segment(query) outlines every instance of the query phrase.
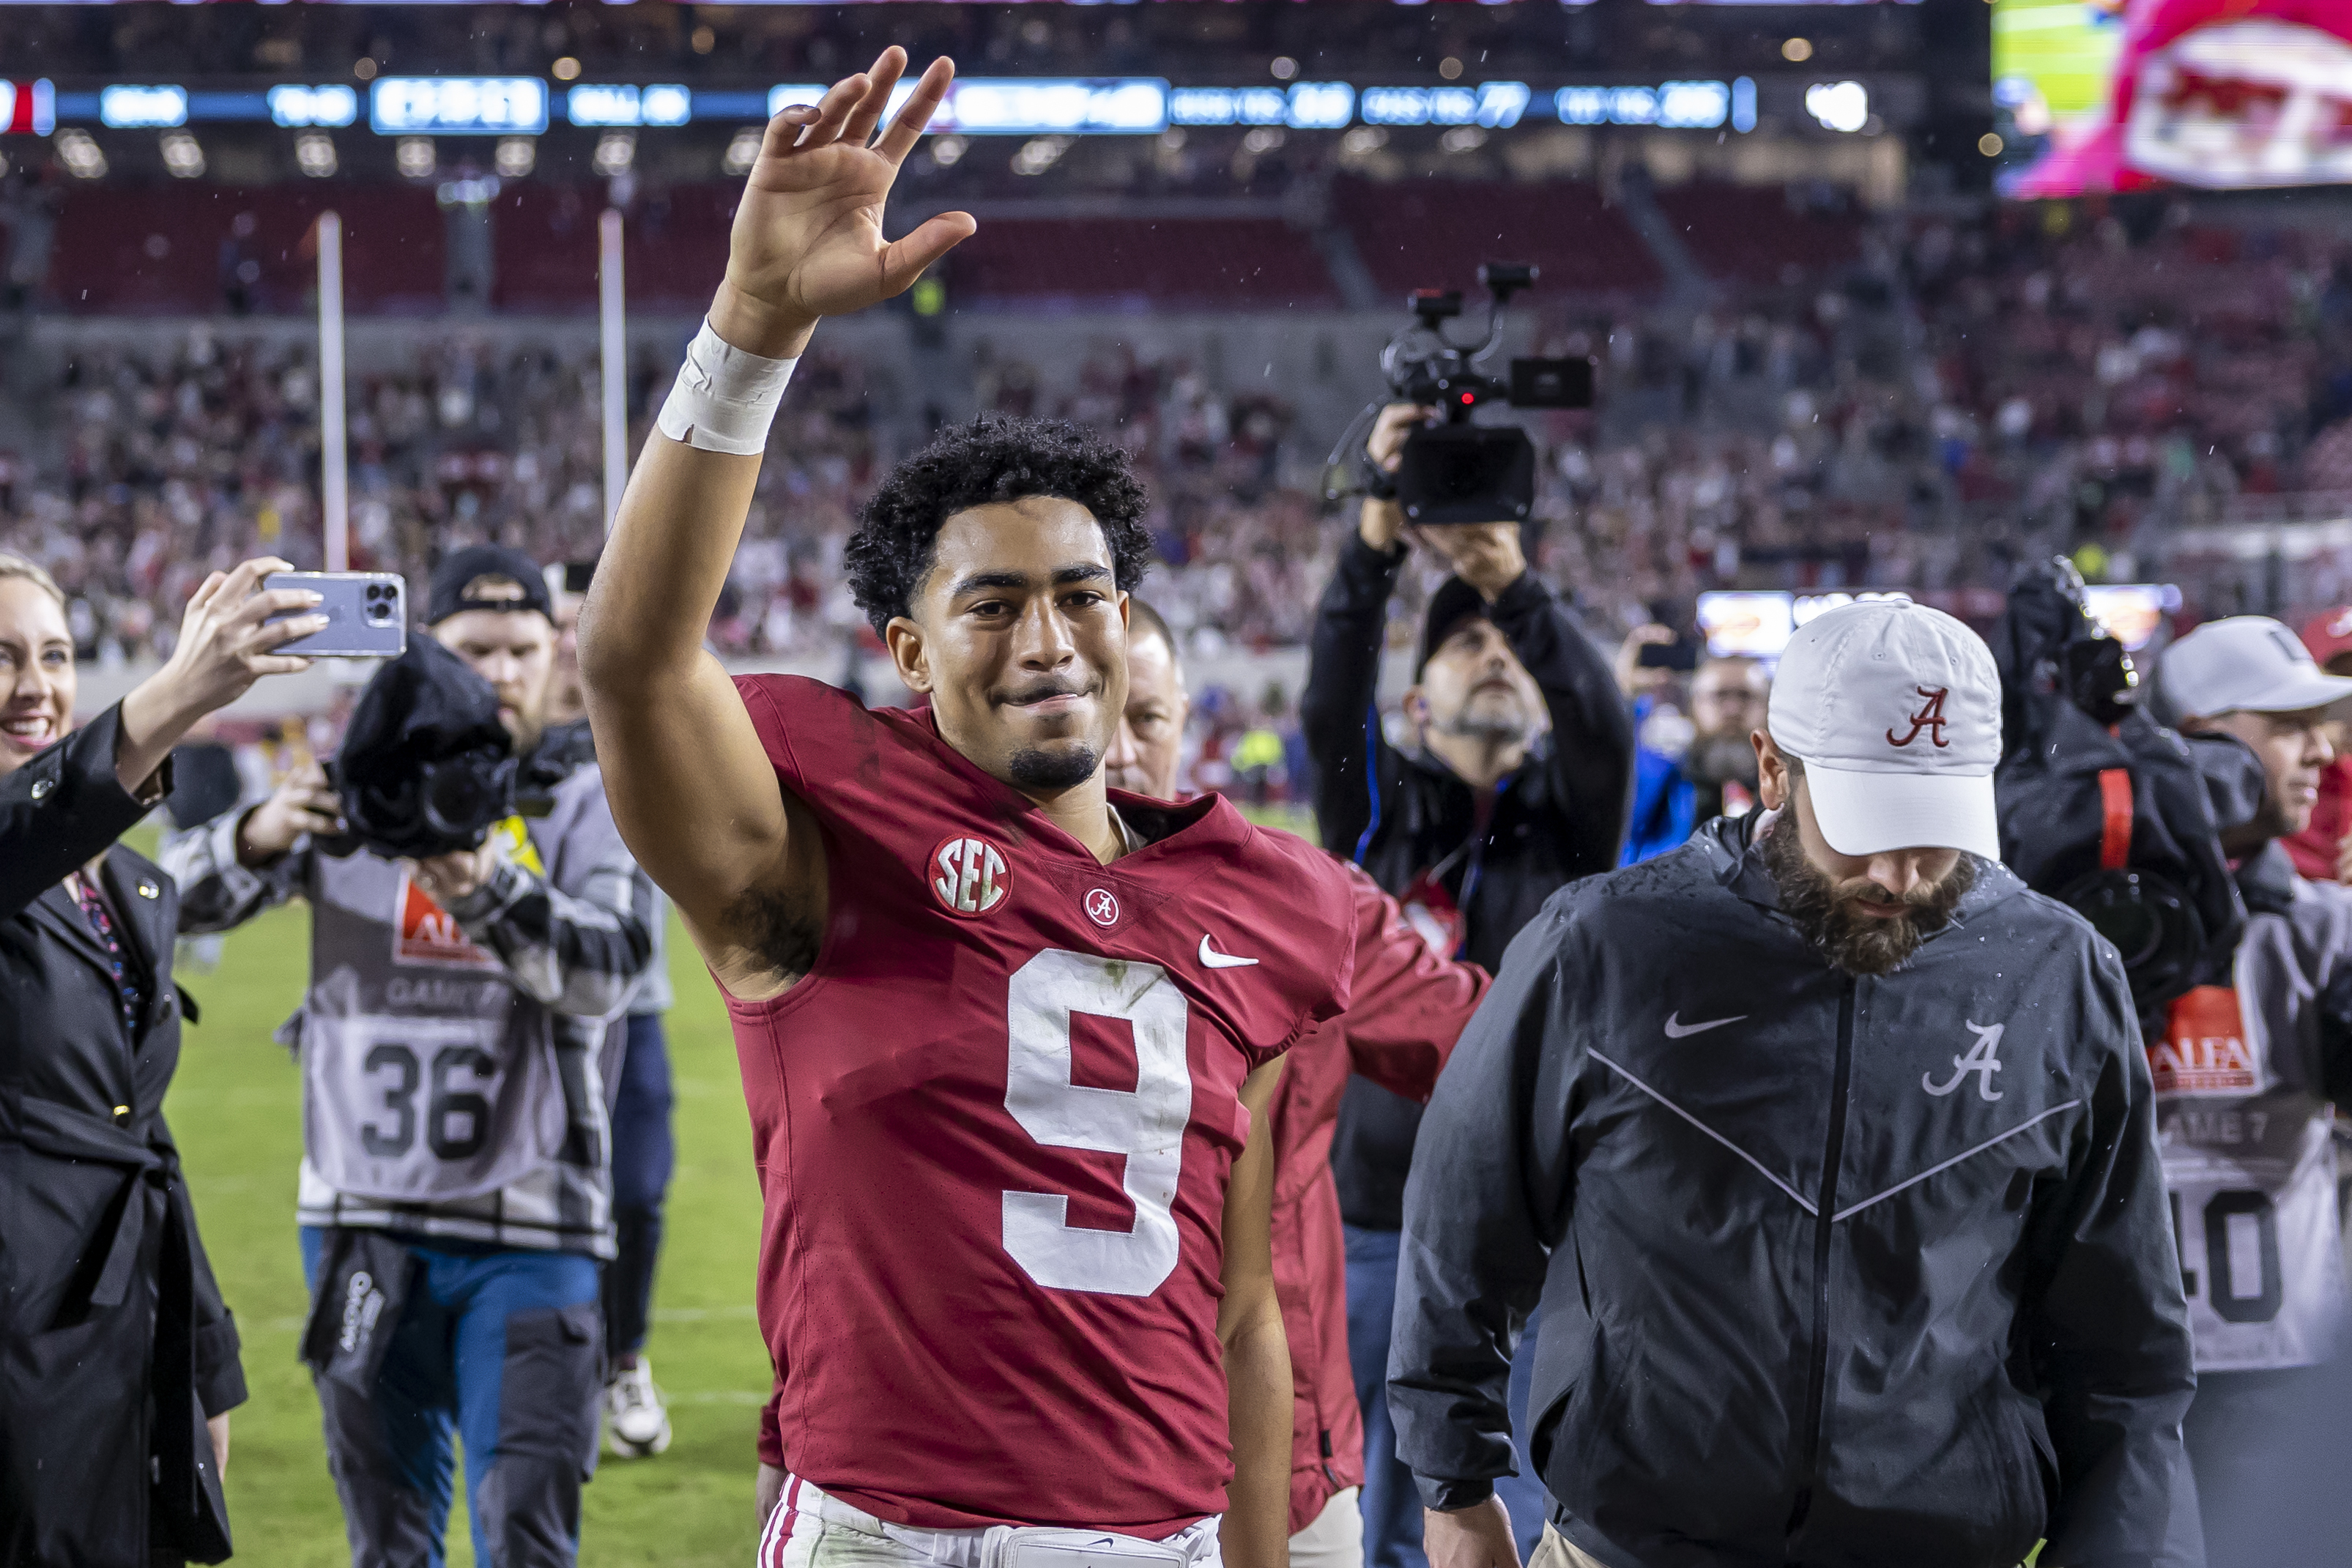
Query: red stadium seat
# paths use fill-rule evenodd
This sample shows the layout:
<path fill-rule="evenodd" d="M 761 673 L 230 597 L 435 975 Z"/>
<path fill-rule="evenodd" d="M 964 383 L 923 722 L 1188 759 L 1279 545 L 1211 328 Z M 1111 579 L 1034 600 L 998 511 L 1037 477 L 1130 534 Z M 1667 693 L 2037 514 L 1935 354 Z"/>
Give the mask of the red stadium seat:
<path fill-rule="evenodd" d="M 1639 235 L 1595 186 L 1566 182 L 1536 185 L 1492 182 L 1424 180 L 1387 183 L 1340 181 L 1334 193 L 1335 214 L 1348 228 L 1386 302 L 1396 302 L 1415 287 L 1476 289 L 1476 266 L 1489 260 L 1532 262 L 1540 267 L 1543 291 L 1639 294 L 1657 288 L 1663 277 Z"/>
<path fill-rule="evenodd" d="M 1795 207 L 1781 189 L 1700 182 L 1657 190 L 1656 201 L 1698 264 L 1710 277 L 1746 283 L 1785 286 L 1811 279 L 1859 259 L 1861 226 L 1857 219 L 1807 211 Z"/>
<path fill-rule="evenodd" d="M 1338 290 L 1308 235 L 1275 218 L 991 218 L 948 258 L 946 277 L 954 298 L 1154 308 L 1208 305 L 1234 308 L 1334 308 L 1340 302 Z"/>
<path fill-rule="evenodd" d="M 346 309 L 356 314 L 432 314 L 440 311 L 446 288 L 443 222 L 431 192 L 415 186 L 334 183 L 245 189 L 189 182 L 140 189 L 100 184 L 71 191 L 60 214 L 48 277 L 48 294 L 70 312 L 95 314 L 206 314 L 236 308 L 261 314 L 299 313 L 314 308 L 316 265 L 309 236 L 318 214 L 332 207 L 343 221 Z"/>

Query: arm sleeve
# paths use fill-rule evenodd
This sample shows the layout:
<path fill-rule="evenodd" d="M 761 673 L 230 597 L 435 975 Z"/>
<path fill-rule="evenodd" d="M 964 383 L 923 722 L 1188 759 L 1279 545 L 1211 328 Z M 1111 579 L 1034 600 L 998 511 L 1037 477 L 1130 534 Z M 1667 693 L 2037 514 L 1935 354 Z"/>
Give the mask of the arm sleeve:
<path fill-rule="evenodd" d="M 217 1416 L 247 1402 L 247 1388 L 242 1369 L 240 1336 L 233 1315 L 225 1303 L 196 1228 L 194 1214 L 184 1183 L 176 1185 L 170 1200 L 187 1207 L 181 1218 L 188 1230 L 193 1264 L 193 1371 L 195 1394 L 206 1417 Z"/>
<path fill-rule="evenodd" d="M 1392 556 L 1374 549 L 1350 530 L 1331 579 L 1318 603 L 1311 632 L 1309 667 L 1300 704 L 1301 727 L 1315 772 L 1314 802 L 1323 846 L 1335 855 L 1353 857 L 1360 841 L 1377 820 L 1375 787 L 1386 776 L 1389 751 L 1375 706 L 1389 602 L 1406 555 L 1401 550 Z"/>
<path fill-rule="evenodd" d="M 142 801 L 122 788 L 116 775 L 115 756 L 120 728 L 119 705 L 39 754 L 0 782 L 0 918 L 14 916 L 71 872 L 98 856 L 143 817 L 154 800 Z"/>
<path fill-rule="evenodd" d="M 784 1391 L 779 1381 L 761 1410 L 757 1439 L 757 1452 L 760 1462 L 776 1469 L 788 1469 L 781 1438 L 780 1421 L 780 1406 Z"/>
<path fill-rule="evenodd" d="M 238 859 L 235 839 L 250 808 L 240 808 L 203 824 L 166 835 L 157 857 L 161 866 L 173 876 L 181 890 L 179 929 L 184 936 L 226 931 L 289 899 L 307 883 L 313 852 L 309 837 L 300 838 L 287 853 L 258 867 L 245 867 Z"/>
<path fill-rule="evenodd" d="M 1608 661 L 1570 621 L 1549 587 L 1530 570 L 1507 588 L 1491 608 L 1492 618 L 1543 694 L 1553 728 L 1549 763 L 1557 803 L 1566 819 L 1558 827 L 1573 868 L 1587 874 L 1616 867 L 1626 835 L 1633 787 L 1634 729 L 1630 708 L 1620 692 Z"/>
<path fill-rule="evenodd" d="M 2027 1302 L 2027 1327 L 2045 1396 L 2045 1417 L 2061 1473 L 2043 1559 L 2057 1568 L 2139 1568 L 2158 1563 L 2202 1561 L 2194 1542 L 2199 1526 L 2179 1428 L 2195 1389 L 2189 1324 L 2154 1129 L 2152 1086 L 2120 963 L 2101 951 L 2085 1030 L 2107 1044 L 2068 1180 L 2036 1206 L 2032 1230 L 2040 1289 Z"/>
<path fill-rule="evenodd" d="M 1563 943 L 1567 921 L 1558 899 L 1512 941 L 1494 987 L 1464 1032 L 1423 1120 L 1407 1186 L 1389 1373 L 1389 1396 L 1400 1458 L 1413 1470 L 1425 1504 L 1451 1511 L 1483 1500 L 1496 1477 L 1516 1473 L 1507 1396 L 1513 1351 L 1525 1321 L 1540 1298 L 1551 1246 L 1565 1226 L 1570 1194 L 1569 1091 L 1581 1060 L 1563 1022 Z"/>
<path fill-rule="evenodd" d="M 625 1007 L 653 948 L 648 918 L 654 904 L 651 883 L 623 845 L 600 787 L 572 826 L 554 861 L 564 872 L 554 879 L 502 859 L 488 880 L 449 911 L 469 937 L 496 952 L 517 988 L 559 1014 L 593 1019 L 611 1016 Z"/>
<path fill-rule="evenodd" d="M 1357 867 L 1346 868 L 1357 911 L 1357 939 L 1351 1004 L 1342 1021 L 1353 1071 L 1398 1094 L 1426 1103 L 1457 1038 L 1488 989 L 1489 978 L 1475 964 L 1437 958 L 1423 937 L 1406 922 L 1398 904 Z"/>

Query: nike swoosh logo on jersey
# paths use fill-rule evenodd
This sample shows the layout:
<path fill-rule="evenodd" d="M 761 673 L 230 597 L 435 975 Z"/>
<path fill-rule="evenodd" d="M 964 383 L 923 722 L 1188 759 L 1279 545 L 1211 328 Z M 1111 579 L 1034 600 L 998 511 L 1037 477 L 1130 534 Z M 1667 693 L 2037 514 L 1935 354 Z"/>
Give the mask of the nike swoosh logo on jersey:
<path fill-rule="evenodd" d="M 1664 1032 L 1669 1039 L 1682 1039 L 1743 1020 L 1747 1015 L 1739 1015 L 1688 1025 L 1679 1024 L 1677 1013 L 1670 1015 L 1664 1026 Z"/>
<path fill-rule="evenodd" d="M 1233 956 L 1214 950 L 1210 936 L 1203 935 L 1199 950 L 1199 959 L 1203 966 L 1212 969 L 1255 966 L 1261 961 L 1256 958 Z"/>

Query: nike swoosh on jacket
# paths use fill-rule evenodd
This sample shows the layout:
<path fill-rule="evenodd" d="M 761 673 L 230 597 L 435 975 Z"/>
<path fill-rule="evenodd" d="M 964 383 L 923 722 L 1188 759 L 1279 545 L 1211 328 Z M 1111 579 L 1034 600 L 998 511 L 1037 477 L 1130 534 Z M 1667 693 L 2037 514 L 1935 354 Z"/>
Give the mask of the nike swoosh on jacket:
<path fill-rule="evenodd" d="M 1540 1300 L 1531 1449 L 1570 1540 L 1613 1568 L 1752 1568 L 1758 1564 L 1982 1568 L 2019 1562 L 2045 1535 L 2044 1561 L 2110 1568 L 2202 1563 L 2198 1531 L 2177 1428 L 2194 1388 L 2188 1325 L 2152 1126 L 2152 1086 L 2119 960 L 2084 922 L 1988 862 L 1952 925 L 1891 977 L 1847 977 L 1804 944 L 1738 823 L 1717 823 L 1671 855 L 1564 890 L 1518 938 L 1438 1084 L 1413 1162 L 1389 1378 L 1400 1453 L 1422 1479 L 1424 1500 L 1454 1505 L 1512 1466 L 1505 1397 L 1512 1342 Z M 1686 1045 L 1665 1037 L 1669 1004 L 1705 1019 L 1745 1013 L 1745 1022 Z"/>

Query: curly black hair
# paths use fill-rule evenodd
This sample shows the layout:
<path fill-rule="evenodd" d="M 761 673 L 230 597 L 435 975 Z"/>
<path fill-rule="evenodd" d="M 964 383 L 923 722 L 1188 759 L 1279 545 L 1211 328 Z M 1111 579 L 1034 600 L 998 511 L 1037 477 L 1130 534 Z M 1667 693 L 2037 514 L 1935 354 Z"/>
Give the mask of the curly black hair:
<path fill-rule="evenodd" d="M 879 634 L 893 617 L 911 614 L 911 603 L 933 565 L 938 531 L 949 517 L 974 507 L 1041 496 L 1066 499 L 1086 507 L 1097 520 L 1109 549 L 1117 588 L 1131 591 L 1142 579 L 1150 559 L 1150 538 L 1143 522 L 1149 498 L 1124 450 L 1085 428 L 1065 421 L 985 415 L 942 432 L 930 444 L 897 464 L 866 505 L 859 525 L 845 545 L 843 559 L 855 600 Z"/>

